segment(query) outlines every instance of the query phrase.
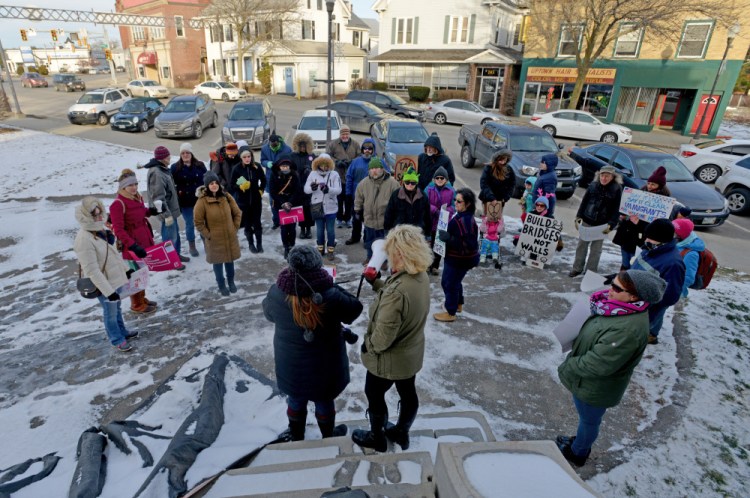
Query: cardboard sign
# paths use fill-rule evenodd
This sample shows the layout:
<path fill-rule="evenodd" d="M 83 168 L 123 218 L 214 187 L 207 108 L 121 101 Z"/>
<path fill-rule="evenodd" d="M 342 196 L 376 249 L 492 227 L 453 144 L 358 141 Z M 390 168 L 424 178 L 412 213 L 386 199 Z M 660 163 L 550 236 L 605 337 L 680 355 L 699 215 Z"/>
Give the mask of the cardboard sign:
<path fill-rule="evenodd" d="M 450 220 L 450 213 L 445 206 L 442 206 L 440 212 L 437 227 L 437 231 L 443 230 L 447 230 L 448 224 Z M 438 239 L 436 234 L 436 239 L 433 245 L 433 252 L 445 258 L 446 247 L 446 243 Z"/>
<path fill-rule="evenodd" d="M 529 213 L 526 218 L 516 248 L 516 254 L 525 259 L 528 265 L 538 268 L 543 268 L 544 265 L 550 263 L 556 251 L 556 244 L 560 237 L 563 226 L 562 221 L 540 216 L 535 214 Z"/>
<path fill-rule="evenodd" d="M 128 282 L 119 288 L 117 291 L 121 298 L 127 297 L 144 290 L 147 288 L 149 280 L 149 268 L 142 262 L 138 262 L 139 269 L 131 274 Z"/>
<path fill-rule="evenodd" d="M 292 208 L 288 213 L 283 209 L 279 209 L 279 221 L 281 225 L 284 225 L 296 223 L 304 221 L 304 215 L 302 206 L 297 206 Z"/>
<path fill-rule="evenodd" d="M 178 254 L 171 241 L 168 240 L 146 249 L 147 255 L 143 260 L 150 271 L 166 271 L 178 268 L 182 265 Z M 124 251 L 129 254 L 129 259 L 136 260 L 140 260 L 136 255 L 129 251 Z"/>
<path fill-rule="evenodd" d="M 583 325 L 591 315 L 589 303 L 589 299 L 582 299 L 577 301 L 566 316 L 554 329 L 553 333 L 561 344 L 562 352 L 567 352 L 572 349 L 572 345 L 578 335 Z"/>
<path fill-rule="evenodd" d="M 663 218 L 670 218 L 676 199 L 660 195 L 629 187 L 623 189 L 619 211 L 629 216 L 636 215 L 639 219 L 649 223 L 656 219 Z"/>
<path fill-rule="evenodd" d="M 402 182 L 402 178 L 404 174 L 410 167 L 418 172 L 418 156 L 404 155 L 396 155 L 396 162 L 393 173 L 394 178 L 400 183 Z"/>

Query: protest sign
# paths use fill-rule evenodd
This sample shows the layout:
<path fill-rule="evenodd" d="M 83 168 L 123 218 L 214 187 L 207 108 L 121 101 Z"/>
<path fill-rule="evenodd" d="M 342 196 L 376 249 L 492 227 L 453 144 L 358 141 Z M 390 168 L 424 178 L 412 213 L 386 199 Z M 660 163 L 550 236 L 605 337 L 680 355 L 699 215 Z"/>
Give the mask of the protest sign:
<path fill-rule="evenodd" d="M 447 230 L 449 219 L 450 221 L 450 213 L 445 206 L 442 206 L 439 216 L 437 228 L 438 231 L 443 230 Z M 445 242 L 442 241 L 437 238 L 437 232 L 436 234 L 436 240 L 434 241 L 433 248 L 434 253 L 439 255 L 445 257 L 446 246 Z"/>
<path fill-rule="evenodd" d="M 604 232 L 608 225 L 606 224 L 601 225 L 597 226 L 586 226 L 582 223 L 578 226 L 579 238 L 582 241 L 590 242 L 592 241 L 603 240 L 607 238 L 607 236 Z"/>
<path fill-rule="evenodd" d="M 335 283 L 337 275 L 337 267 L 334 265 L 324 265 L 323 268 L 332 278 L 334 282 Z"/>
<path fill-rule="evenodd" d="M 562 352 L 567 352 L 571 350 L 573 342 L 579 334 L 582 327 L 585 322 L 591 315 L 589 303 L 589 299 L 581 299 L 575 303 L 564 319 L 557 325 L 553 331 L 554 334 L 562 346 Z"/>
<path fill-rule="evenodd" d="M 561 235 L 561 231 L 564 224 L 560 221 L 530 213 L 526 217 L 516 248 L 516 254 L 522 257 L 527 263 L 530 266 L 541 268 L 546 264 L 550 263 L 555 253 L 556 244 Z"/>
<path fill-rule="evenodd" d="M 587 270 L 582 279 L 580 286 L 580 291 L 591 294 L 596 291 L 604 289 L 608 287 L 605 283 L 606 279 L 605 277 L 597 273 L 590 270 Z"/>
<path fill-rule="evenodd" d="M 302 206 L 292 207 L 288 213 L 283 209 L 279 209 L 279 217 L 280 225 L 284 225 L 296 223 L 304 221 L 304 214 Z"/>
<path fill-rule="evenodd" d="M 149 280 L 149 269 L 142 261 L 134 263 L 140 267 L 131 274 L 127 283 L 117 289 L 117 292 L 121 298 L 130 296 L 138 292 L 143 291 L 147 288 Z"/>
<path fill-rule="evenodd" d="M 629 187 L 625 187 L 622 194 L 619 211 L 629 216 L 636 215 L 639 219 L 649 223 L 656 219 L 663 218 L 670 218 L 671 212 L 676 201 L 673 197 L 668 197 Z"/>
<path fill-rule="evenodd" d="M 150 271 L 166 271 L 178 268 L 182 265 L 180 258 L 171 241 L 168 240 L 146 249 L 147 255 L 143 260 Z M 128 259 L 139 260 L 135 254 L 127 250 L 123 252 L 128 254 Z"/>
<path fill-rule="evenodd" d="M 418 156 L 406 155 L 397 155 L 393 173 L 393 177 L 400 183 L 402 182 L 402 178 L 404 173 L 411 167 L 418 172 Z"/>

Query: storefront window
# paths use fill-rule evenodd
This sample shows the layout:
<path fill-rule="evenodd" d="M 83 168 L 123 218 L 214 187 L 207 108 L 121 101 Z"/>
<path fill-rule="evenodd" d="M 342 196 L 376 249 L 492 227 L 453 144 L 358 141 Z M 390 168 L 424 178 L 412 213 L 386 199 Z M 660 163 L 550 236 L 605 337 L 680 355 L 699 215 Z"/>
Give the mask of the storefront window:
<path fill-rule="evenodd" d="M 623 87 L 615 115 L 615 121 L 619 123 L 641 125 L 648 125 L 657 100 L 659 89 L 655 88 L 629 87 Z"/>
<path fill-rule="evenodd" d="M 546 113 L 568 108 L 569 100 L 574 88 L 573 83 L 557 84 L 525 83 L 524 99 L 521 112 L 522 115 L 531 115 L 535 113 Z M 585 85 L 580 95 L 576 109 L 586 111 L 600 118 L 605 118 L 608 113 L 612 90 L 612 85 L 595 85 Z"/>
<path fill-rule="evenodd" d="M 468 64 L 449 64 L 437 65 L 433 65 L 433 88 L 438 89 L 456 89 L 463 90 L 467 88 L 467 84 L 469 73 L 469 68 Z"/>
<path fill-rule="evenodd" d="M 387 64 L 385 67 L 385 78 L 388 83 L 389 89 L 399 90 L 408 88 L 410 86 L 423 86 L 423 65 L 399 64 Z"/>

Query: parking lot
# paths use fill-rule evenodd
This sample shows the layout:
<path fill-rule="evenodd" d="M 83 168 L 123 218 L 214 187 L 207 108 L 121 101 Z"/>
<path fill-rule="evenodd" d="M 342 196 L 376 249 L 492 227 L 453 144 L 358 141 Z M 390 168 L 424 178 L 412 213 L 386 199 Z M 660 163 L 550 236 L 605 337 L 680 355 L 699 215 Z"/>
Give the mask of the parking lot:
<path fill-rule="evenodd" d="M 68 122 L 66 111 L 79 97 L 80 93 L 60 93 L 51 88 L 22 88 L 17 83 L 15 87 L 24 117 L 5 119 L 5 124 L 46 132 L 112 143 L 150 151 L 158 145 L 166 145 L 175 155 L 183 139 L 156 139 L 153 129 L 145 133 L 135 133 L 112 131 L 109 126 L 85 125 L 73 125 Z M 701 236 L 716 255 L 721 265 L 750 273 L 750 260 L 745 253 L 750 242 L 750 217 L 731 216 L 722 227 L 701 231 Z M 460 167 L 458 139 L 459 125 L 439 125 L 429 122 L 424 124 L 429 132 L 437 132 L 447 153 L 454 164 L 458 185 L 478 190 L 481 168 L 477 166 L 470 170 Z M 303 112 L 325 104 L 325 100 L 297 100 L 291 96 L 269 96 L 276 115 L 277 131 L 290 142 L 294 132 L 292 126 L 298 122 Z M 191 139 L 196 156 L 207 162 L 209 152 L 221 146 L 221 126 L 233 104 L 229 102 L 216 101 L 219 118 L 219 127 L 206 129 L 200 139 Z M 566 233 L 572 233 L 573 220 L 583 192 L 580 187 L 571 199 L 558 202 L 557 217 L 563 221 Z M 110 75 L 80 75 L 86 83 L 87 89 L 110 86 Z M 650 143 L 659 143 L 660 137 L 658 133 L 644 134 L 634 135 L 634 141 L 644 140 Z M 520 208 L 515 201 L 506 206 L 506 215 L 520 217 Z M 54 160 L 54 151 L 34 151 L 43 160 Z M 129 80 L 121 72 L 118 76 L 118 87 L 124 87 Z M 112 164 L 113 178 L 120 169 L 136 165 Z M 566 148 L 574 144 L 574 140 L 558 139 Z M 366 136 L 354 134 L 354 138 L 360 141 Z M 145 153 L 143 163 L 147 162 L 151 155 Z M 190 93 L 190 90 L 178 90 L 179 93 Z M 669 152 L 676 152 L 672 149 L 665 148 Z M 4 88 L 9 91 L 7 81 Z"/>

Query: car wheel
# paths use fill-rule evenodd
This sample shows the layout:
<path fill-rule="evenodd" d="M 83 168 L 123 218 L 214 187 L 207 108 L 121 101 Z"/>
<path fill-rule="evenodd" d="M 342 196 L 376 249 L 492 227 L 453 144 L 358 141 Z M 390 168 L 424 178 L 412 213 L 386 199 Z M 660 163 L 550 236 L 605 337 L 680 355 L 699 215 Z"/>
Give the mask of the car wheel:
<path fill-rule="evenodd" d="M 398 117 L 403 118 L 407 118 L 408 116 L 406 114 L 402 113 L 396 113 L 395 115 Z"/>
<path fill-rule="evenodd" d="M 203 132 L 203 128 L 200 122 L 195 122 L 193 130 L 193 134 L 194 138 L 199 139 L 202 137 Z"/>
<path fill-rule="evenodd" d="M 227 93 L 223 93 L 221 97 L 222 101 L 227 102 L 229 101 L 229 97 Z"/>
<path fill-rule="evenodd" d="M 550 125 L 546 125 L 542 127 L 542 129 L 549 133 L 551 136 L 555 137 L 556 135 L 556 129 L 554 126 Z"/>
<path fill-rule="evenodd" d="M 98 115 L 97 124 L 103 126 L 108 124 L 109 120 L 109 119 L 106 113 L 103 112 Z"/>
<path fill-rule="evenodd" d="M 435 115 L 434 119 L 435 123 L 440 124 L 445 124 L 447 121 L 446 115 L 442 113 L 439 113 Z"/>
<path fill-rule="evenodd" d="M 461 150 L 461 163 L 463 167 L 469 169 L 473 167 L 476 159 L 472 156 L 471 151 L 468 145 L 464 145 Z"/>
<path fill-rule="evenodd" d="M 147 120 L 145 119 L 140 123 L 139 128 L 141 132 L 147 132 L 149 128 L 149 125 Z"/>
<path fill-rule="evenodd" d="M 611 132 L 607 132 L 602 135 L 600 141 L 606 143 L 617 143 L 618 139 L 617 135 L 615 133 Z"/>
<path fill-rule="evenodd" d="M 750 190 L 743 187 L 737 187 L 730 190 L 726 195 L 728 202 L 730 213 L 737 215 L 744 215 L 750 213 Z"/>
<path fill-rule="evenodd" d="M 704 165 L 696 170 L 694 173 L 695 178 L 702 182 L 706 184 L 714 183 L 722 173 L 719 167 L 715 165 Z"/>
<path fill-rule="evenodd" d="M 484 125 L 489 122 L 492 121 L 490 118 L 486 118 L 481 121 L 482 126 L 483 125 Z"/>
<path fill-rule="evenodd" d="M 214 113 L 213 116 L 211 127 L 214 128 L 216 128 L 218 124 L 218 117 L 217 113 Z"/>

